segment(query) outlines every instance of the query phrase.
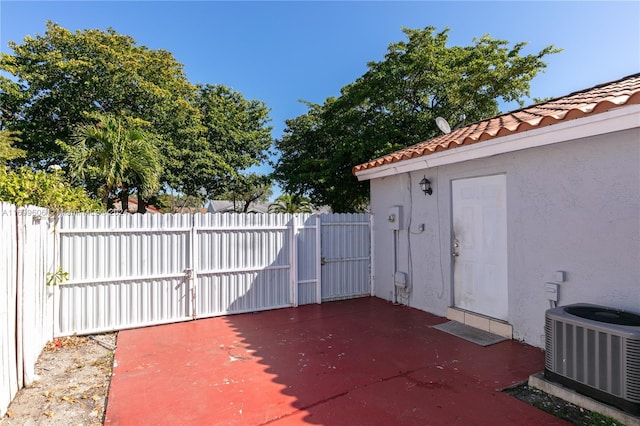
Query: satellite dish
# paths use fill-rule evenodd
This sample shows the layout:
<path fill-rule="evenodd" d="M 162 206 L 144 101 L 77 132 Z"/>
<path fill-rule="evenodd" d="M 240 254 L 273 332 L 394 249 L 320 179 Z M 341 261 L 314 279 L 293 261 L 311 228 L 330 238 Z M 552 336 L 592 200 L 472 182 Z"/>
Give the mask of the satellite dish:
<path fill-rule="evenodd" d="M 448 134 L 452 131 L 449 124 L 445 119 L 441 117 L 437 117 L 435 120 L 436 124 L 441 131 L 446 134 Z"/>

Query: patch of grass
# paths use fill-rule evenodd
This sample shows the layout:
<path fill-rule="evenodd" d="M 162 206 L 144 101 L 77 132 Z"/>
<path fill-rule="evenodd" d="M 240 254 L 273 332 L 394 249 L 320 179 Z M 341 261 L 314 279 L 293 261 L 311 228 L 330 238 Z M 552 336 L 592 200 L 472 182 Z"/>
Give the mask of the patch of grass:
<path fill-rule="evenodd" d="M 625 426 L 625 425 L 607 416 L 595 412 L 591 412 L 591 419 L 594 425 L 620 426 Z"/>

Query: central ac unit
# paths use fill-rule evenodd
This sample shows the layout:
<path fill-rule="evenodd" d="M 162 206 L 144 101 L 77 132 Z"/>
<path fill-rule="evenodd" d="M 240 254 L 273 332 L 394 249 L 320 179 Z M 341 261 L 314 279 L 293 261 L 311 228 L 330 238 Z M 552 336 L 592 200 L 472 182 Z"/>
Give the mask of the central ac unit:
<path fill-rule="evenodd" d="M 545 378 L 560 383 L 581 393 L 634 414 L 640 414 L 640 315 L 611 308 L 588 304 L 576 304 L 547 310 L 545 321 Z"/>

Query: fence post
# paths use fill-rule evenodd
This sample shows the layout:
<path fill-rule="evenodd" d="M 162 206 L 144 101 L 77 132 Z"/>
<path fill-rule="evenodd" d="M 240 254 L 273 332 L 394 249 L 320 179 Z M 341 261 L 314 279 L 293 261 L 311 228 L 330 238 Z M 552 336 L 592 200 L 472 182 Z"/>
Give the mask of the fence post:
<path fill-rule="evenodd" d="M 16 206 L 0 201 L 0 237 L 3 241 L 0 245 L 0 261 L 3 267 L 0 271 L 0 278 L 4 281 L 0 289 L 0 368 L 2 372 L 0 376 L 0 417 L 4 416 L 10 403 L 19 390 L 17 375 L 17 312 L 19 308 L 16 302 L 17 298 L 17 276 L 18 272 L 17 253 L 17 223 Z"/>
<path fill-rule="evenodd" d="M 198 234 L 196 226 L 196 221 L 195 214 L 191 214 L 191 219 L 190 244 L 189 246 L 191 253 L 189 257 L 190 263 L 187 274 L 191 293 L 192 291 L 192 310 L 191 315 L 193 319 L 197 319 L 198 287 L 197 271 L 198 259 Z"/>
<path fill-rule="evenodd" d="M 316 245 L 316 303 L 321 305 L 322 301 L 322 274 L 321 269 L 322 265 L 321 234 L 321 214 L 317 213 L 316 216 L 316 237 L 315 241 Z"/>
<path fill-rule="evenodd" d="M 27 308 L 25 300 L 25 280 L 26 258 L 33 262 L 34 253 L 25 253 L 27 246 L 26 242 L 25 215 L 25 207 L 18 207 L 15 211 L 17 228 L 17 270 L 16 299 L 17 303 L 16 326 L 17 370 L 18 388 L 20 389 L 25 386 L 24 379 L 24 362 L 25 340 L 24 336 L 25 328 L 25 308 Z"/>
<path fill-rule="evenodd" d="M 375 263 L 374 236 L 374 215 L 369 213 L 370 240 L 369 248 L 370 252 L 369 254 L 370 260 L 369 259 L 370 279 L 370 290 L 371 296 L 375 296 L 375 269 L 374 271 Z"/>
<path fill-rule="evenodd" d="M 60 214 L 55 214 L 51 220 L 53 228 L 52 236 L 53 240 L 52 266 L 50 272 L 55 273 L 58 269 L 62 267 L 61 258 L 61 243 L 60 226 L 62 226 L 62 220 L 63 216 Z M 52 308 L 51 310 L 52 318 L 49 319 L 52 321 L 52 331 L 51 340 L 55 336 L 59 336 L 61 327 L 59 314 L 60 294 L 59 285 L 51 285 L 52 293 Z"/>
<path fill-rule="evenodd" d="M 293 308 L 298 306 L 298 287 L 297 254 L 297 214 L 292 214 L 290 230 L 290 254 L 289 259 L 290 281 L 290 287 L 292 304 Z"/>

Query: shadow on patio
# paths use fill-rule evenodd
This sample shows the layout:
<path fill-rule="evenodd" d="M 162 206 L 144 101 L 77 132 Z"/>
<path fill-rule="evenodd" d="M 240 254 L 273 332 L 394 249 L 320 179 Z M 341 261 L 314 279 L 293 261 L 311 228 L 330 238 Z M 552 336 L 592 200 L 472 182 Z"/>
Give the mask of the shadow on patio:
<path fill-rule="evenodd" d="M 538 349 L 510 341 L 487 347 L 482 347 L 430 328 L 446 320 L 418 310 L 390 304 L 378 298 L 365 298 L 209 319 L 120 332 L 105 424 L 118 425 L 203 425 L 226 424 L 249 425 L 274 424 L 383 425 L 497 424 L 548 425 L 565 423 L 504 393 L 499 390 L 524 380 L 531 374 L 543 369 L 543 353 Z"/>

